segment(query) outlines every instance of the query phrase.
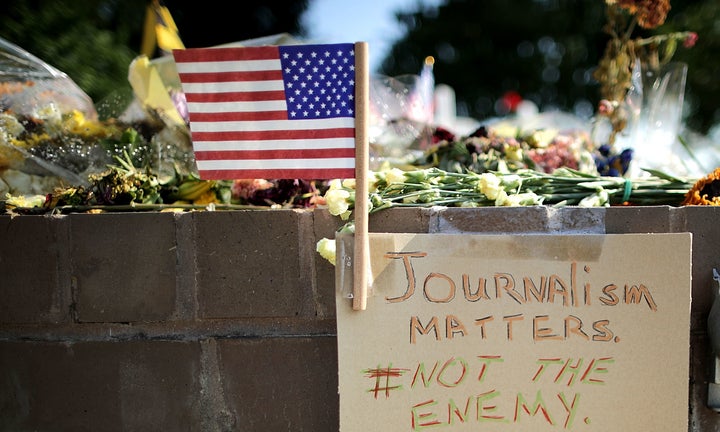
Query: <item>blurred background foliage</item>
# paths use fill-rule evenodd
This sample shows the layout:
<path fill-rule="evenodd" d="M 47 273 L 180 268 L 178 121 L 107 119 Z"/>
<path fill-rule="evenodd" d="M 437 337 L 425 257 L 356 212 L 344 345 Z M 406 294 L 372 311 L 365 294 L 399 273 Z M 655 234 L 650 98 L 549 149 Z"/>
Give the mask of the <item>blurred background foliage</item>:
<path fill-rule="evenodd" d="M 398 24 L 406 30 L 405 37 L 397 41 L 377 72 L 392 76 L 419 72 L 424 58 L 429 55 L 435 57 L 436 82 L 451 85 L 456 91 L 459 115 L 479 119 L 506 114 L 502 101 L 510 92 L 535 102 L 542 110 L 560 109 L 590 118 L 598 102 L 598 87 L 592 78 L 592 72 L 604 48 L 607 37 L 601 30 L 605 21 L 604 0 L 447 0 L 438 8 L 425 8 L 420 1 L 414 11 L 396 13 Z M 139 54 L 147 0 L 3 0 L 0 4 L 0 36 L 18 45 L 66 73 L 97 102 L 129 88 L 127 73 L 130 62 Z M 301 15 L 312 0 L 243 0 L 239 14 L 230 10 L 227 2 L 211 1 L 165 0 L 186 47 L 203 47 L 280 33 L 289 33 L 300 38 L 309 37 L 309 30 L 302 27 Z M 689 64 L 686 98 L 686 122 L 689 127 L 703 133 L 720 121 L 720 0 L 671 0 L 672 7 L 666 23 L 655 32 L 690 30 L 698 33 L 699 41 L 693 49 L 678 49 L 675 59 Z"/>

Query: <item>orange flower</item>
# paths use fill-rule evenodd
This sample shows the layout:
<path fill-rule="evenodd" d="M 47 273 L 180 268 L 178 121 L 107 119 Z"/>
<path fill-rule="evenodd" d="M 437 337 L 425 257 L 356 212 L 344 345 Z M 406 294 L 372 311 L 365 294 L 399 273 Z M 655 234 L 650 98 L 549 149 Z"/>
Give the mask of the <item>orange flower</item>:
<path fill-rule="evenodd" d="M 696 182 L 693 187 L 689 190 L 684 199 L 681 205 L 705 205 L 720 206 L 720 168 L 716 168 L 712 173 Z"/>

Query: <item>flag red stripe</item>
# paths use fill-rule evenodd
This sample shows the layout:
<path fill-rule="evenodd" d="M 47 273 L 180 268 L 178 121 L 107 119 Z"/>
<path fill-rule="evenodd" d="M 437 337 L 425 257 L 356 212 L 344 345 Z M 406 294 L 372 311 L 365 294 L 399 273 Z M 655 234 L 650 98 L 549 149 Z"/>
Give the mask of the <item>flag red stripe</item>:
<path fill-rule="evenodd" d="M 330 179 L 355 178 L 355 170 L 352 168 L 339 168 L 335 169 L 329 168 L 324 168 L 320 169 L 269 169 L 265 170 L 261 169 L 247 170 L 200 170 L 199 174 L 202 179 L 216 180 L 237 179 L 278 179 L 282 178 L 297 179 Z"/>
<path fill-rule="evenodd" d="M 275 59 L 279 58 L 279 48 L 276 46 L 264 46 L 262 47 L 226 48 L 222 49 L 210 49 L 200 48 L 196 49 L 174 50 L 173 52 L 176 62 L 181 63 L 200 63 L 205 62 L 228 61 L 251 60 L 262 60 Z"/>
<path fill-rule="evenodd" d="M 286 120 L 288 119 L 286 111 L 259 111 L 255 112 L 231 112 L 203 113 L 193 112 L 189 113 L 191 122 L 229 121 L 244 121 L 267 120 Z"/>
<path fill-rule="evenodd" d="M 305 113 L 307 107 L 301 102 L 297 102 L 298 116 L 293 116 L 282 108 L 287 104 L 283 81 L 290 78 L 302 80 L 306 78 L 294 63 L 286 62 L 286 58 L 301 58 L 305 62 L 315 58 L 315 47 L 311 51 L 290 47 L 265 46 L 261 47 L 228 47 L 216 49 L 195 49 L 177 50 L 173 52 L 183 86 L 189 110 L 190 128 L 200 175 L 202 179 L 293 178 L 317 179 L 350 178 L 356 177 L 352 162 L 356 156 L 356 150 L 352 144 L 356 132 L 351 121 L 328 118 L 314 111 Z M 340 61 L 350 61 L 348 43 L 342 49 L 327 53 Z M 211 144 L 224 141 L 230 142 L 229 146 Z M 342 103 L 352 104 L 353 100 L 346 97 Z M 349 109 L 342 113 L 352 117 L 353 111 Z M 247 141 L 254 141 L 246 146 L 242 144 Z M 345 86 L 352 87 L 351 80 Z M 281 59 L 281 52 L 287 56 Z"/>
<path fill-rule="evenodd" d="M 236 150 L 220 151 L 216 150 L 212 151 L 196 151 L 195 156 L 197 160 L 252 160 L 275 159 L 309 159 L 346 158 L 355 158 L 355 148 L 334 148 L 332 149 L 304 149 L 294 150 L 290 149 L 286 150 Z"/>
<path fill-rule="evenodd" d="M 282 71 L 278 70 L 267 70 L 263 71 L 243 71 L 221 72 L 209 72 L 179 73 L 182 83 L 202 83 L 225 82 L 250 81 L 262 81 L 283 80 Z"/>
<path fill-rule="evenodd" d="M 224 102 L 247 101 L 258 101 L 281 100 L 285 100 L 285 92 L 281 90 L 275 91 L 240 92 L 205 93 L 187 93 L 185 94 L 187 102 Z"/>
<path fill-rule="evenodd" d="M 199 132 L 192 132 L 192 140 L 197 142 L 206 141 L 234 141 L 257 140 L 308 139 L 337 138 L 355 138 L 355 132 L 353 128 L 335 128 L 333 129 L 299 130 L 254 131 Z"/>

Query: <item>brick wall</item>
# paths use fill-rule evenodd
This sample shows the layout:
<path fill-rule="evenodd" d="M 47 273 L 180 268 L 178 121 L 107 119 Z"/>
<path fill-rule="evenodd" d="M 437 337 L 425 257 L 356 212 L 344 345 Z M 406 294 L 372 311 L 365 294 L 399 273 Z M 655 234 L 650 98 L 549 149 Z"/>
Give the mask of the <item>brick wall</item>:
<path fill-rule="evenodd" d="M 338 430 L 337 351 L 335 336 L 334 267 L 315 253 L 315 243 L 322 237 L 332 238 L 341 221 L 322 210 L 258 210 L 225 212 L 73 214 L 62 216 L 0 216 L 0 431 L 144 431 L 148 430 L 197 431 L 282 431 L 333 432 Z M 621 207 L 588 209 L 536 207 L 532 208 L 430 209 L 392 209 L 371 216 L 371 232 L 597 233 L 693 232 L 693 298 L 691 318 L 690 431 L 720 430 L 720 415 L 707 407 L 707 385 L 714 372 L 707 341 L 706 320 L 713 298 L 712 267 L 720 267 L 720 209 L 713 207 Z"/>

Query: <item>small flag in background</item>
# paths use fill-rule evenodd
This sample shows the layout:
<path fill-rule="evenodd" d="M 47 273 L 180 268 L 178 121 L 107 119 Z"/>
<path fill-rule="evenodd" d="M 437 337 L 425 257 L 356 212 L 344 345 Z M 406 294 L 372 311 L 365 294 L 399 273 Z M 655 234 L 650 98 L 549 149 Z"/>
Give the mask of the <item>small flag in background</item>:
<path fill-rule="evenodd" d="M 354 44 L 345 44 L 210 48 L 177 50 L 173 51 L 183 90 L 187 100 L 193 145 L 200 178 L 207 179 L 283 178 L 312 179 L 355 178 L 355 65 Z"/>
<path fill-rule="evenodd" d="M 151 59 L 157 46 L 164 55 L 170 52 L 174 49 L 183 49 L 184 47 L 179 35 L 177 27 L 168 8 L 161 3 L 160 0 L 151 0 L 147 7 L 145 22 L 141 48 L 141 53 Z"/>

